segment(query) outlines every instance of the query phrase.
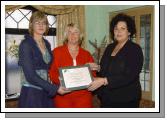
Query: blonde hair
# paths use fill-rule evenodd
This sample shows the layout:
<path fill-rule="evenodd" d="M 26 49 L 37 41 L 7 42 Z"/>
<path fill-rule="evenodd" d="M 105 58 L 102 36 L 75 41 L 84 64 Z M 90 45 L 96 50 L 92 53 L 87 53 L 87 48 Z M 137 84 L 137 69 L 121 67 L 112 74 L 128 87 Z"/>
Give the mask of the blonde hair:
<path fill-rule="evenodd" d="M 34 36 L 33 35 L 33 31 L 34 33 L 33 28 L 33 22 L 40 20 L 45 20 L 46 24 L 46 30 L 44 34 L 44 35 L 48 35 L 47 34 L 49 30 L 49 23 L 47 17 L 43 12 L 37 11 L 33 13 L 30 19 L 29 26 L 29 31 L 30 35 Z"/>
<path fill-rule="evenodd" d="M 65 29 L 64 36 L 64 42 L 62 43 L 66 44 L 68 41 L 68 32 L 70 28 L 75 28 L 79 33 L 79 38 L 78 43 L 81 47 L 83 40 L 83 36 L 80 31 L 78 26 L 76 24 L 72 23 L 71 23 L 67 25 Z"/>

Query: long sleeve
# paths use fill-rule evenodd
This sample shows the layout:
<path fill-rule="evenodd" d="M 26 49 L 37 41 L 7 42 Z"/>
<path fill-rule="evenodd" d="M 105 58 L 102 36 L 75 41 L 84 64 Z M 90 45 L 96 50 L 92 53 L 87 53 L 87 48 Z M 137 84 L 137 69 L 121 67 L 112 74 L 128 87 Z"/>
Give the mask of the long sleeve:
<path fill-rule="evenodd" d="M 100 62 L 100 68 L 101 66 L 99 73 L 98 71 L 97 76 L 102 77 L 106 77 L 105 74 L 106 69 L 108 65 L 108 57 L 112 48 L 111 44 L 109 45 L 108 45 L 103 54 Z"/>
<path fill-rule="evenodd" d="M 133 82 L 137 81 L 139 79 L 139 75 L 141 71 L 143 64 L 143 56 L 142 51 L 140 47 L 133 47 L 135 48 L 130 50 L 132 51 L 129 51 L 129 54 L 127 54 L 125 62 L 125 68 L 121 74 L 117 75 L 115 74 L 106 76 L 108 80 L 109 83 L 107 87 L 110 89 L 113 88 L 118 88 L 124 86 L 126 86 L 132 83 Z"/>
<path fill-rule="evenodd" d="M 58 75 L 59 77 L 58 66 L 58 60 L 59 62 L 58 58 L 55 57 L 59 55 L 55 53 L 57 52 L 54 50 L 53 53 L 53 60 L 50 67 L 49 71 L 49 75 L 51 80 L 54 84 L 59 84 Z"/>
<path fill-rule="evenodd" d="M 94 60 L 90 53 L 88 51 L 88 62 L 93 63 L 94 61 Z M 92 71 L 93 78 L 94 77 L 96 77 L 96 71 Z"/>
<path fill-rule="evenodd" d="M 55 95 L 57 91 L 58 87 L 58 86 L 51 84 L 49 82 L 42 79 L 36 74 L 34 65 L 33 60 L 32 52 L 31 48 L 32 49 L 28 43 L 26 42 L 22 42 L 19 48 L 19 63 L 22 67 L 23 71 L 25 75 L 26 80 L 31 84 L 38 86 L 44 89 L 44 91 L 48 92 L 48 95 L 51 97 Z"/>

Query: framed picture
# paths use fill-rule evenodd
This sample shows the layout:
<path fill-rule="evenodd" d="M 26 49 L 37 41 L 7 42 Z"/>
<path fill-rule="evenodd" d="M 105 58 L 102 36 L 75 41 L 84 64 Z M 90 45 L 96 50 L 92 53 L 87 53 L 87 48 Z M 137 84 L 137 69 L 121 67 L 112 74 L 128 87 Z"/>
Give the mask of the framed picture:
<path fill-rule="evenodd" d="M 82 66 L 76 66 L 64 67 L 59 69 L 60 77 L 61 78 L 60 81 L 61 85 L 70 90 L 75 90 L 86 89 L 88 86 L 93 80 L 93 78 L 90 70 L 90 66 L 88 65 L 84 65 Z"/>

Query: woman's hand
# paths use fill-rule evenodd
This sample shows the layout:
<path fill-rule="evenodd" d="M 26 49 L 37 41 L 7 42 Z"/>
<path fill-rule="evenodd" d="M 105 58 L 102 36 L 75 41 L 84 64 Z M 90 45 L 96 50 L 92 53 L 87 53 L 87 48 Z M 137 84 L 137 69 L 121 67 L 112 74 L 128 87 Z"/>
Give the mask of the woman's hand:
<path fill-rule="evenodd" d="M 98 77 L 94 78 L 94 81 L 93 82 L 89 84 L 88 89 L 88 91 L 93 91 L 104 85 L 107 85 L 108 83 L 106 78 L 103 78 Z"/>
<path fill-rule="evenodd" d="M 62 95 L 72 92 L 70 90 L 64 87 L 60 86 L 57 92 L 61 95 Z M 58 76 L 59 81 L 63 79 L 59 76 L 59 78 Z"/>
<path fill-rule="evenodd" d="M 93 70 L 99 71 L 100 69 L 100 65 L 99 65 L 96 63 L 86 63 L 90 65 L 90 69 Z"/>
<path fill-rule="evenodd" d="M 64 87 L 61 86 L 59 87 L 57 92 L 61 95 L 62 95 L 72 92 L 70 90 Z"/>

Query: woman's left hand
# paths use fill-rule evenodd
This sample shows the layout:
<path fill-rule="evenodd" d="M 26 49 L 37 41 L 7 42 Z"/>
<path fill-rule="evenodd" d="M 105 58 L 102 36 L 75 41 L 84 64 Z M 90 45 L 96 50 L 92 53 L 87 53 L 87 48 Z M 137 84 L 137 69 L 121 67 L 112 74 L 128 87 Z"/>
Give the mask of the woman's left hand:
<path fill-rule="evenodd" d="M 88 91 L 93 91 L 97 89 L 103 85 L 106 85 L 107 80 L 105 79 L 107 78 L 103 78 L 98 77 L 94 78 L 94 81 L 90 83 L 88 87 Z"/>
<path fill-rule="evenodd" d="M 96 63 L 92 63 L 94 62 L 90 63 L 86 63 L 90 65 L 90 68 L 91 70 L 100 71 L 100 65 L 99 65 Z"/>

